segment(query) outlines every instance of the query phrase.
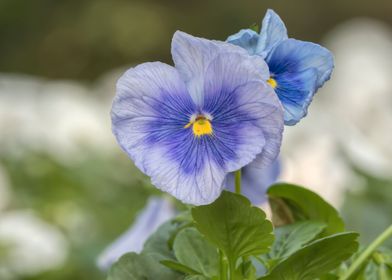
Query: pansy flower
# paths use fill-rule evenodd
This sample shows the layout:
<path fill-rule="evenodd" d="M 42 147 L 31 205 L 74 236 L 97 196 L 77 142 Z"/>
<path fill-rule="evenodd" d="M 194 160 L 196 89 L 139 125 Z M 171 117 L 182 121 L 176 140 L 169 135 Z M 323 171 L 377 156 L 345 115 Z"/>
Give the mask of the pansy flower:
<path fill-rule="evenodd" d="M 252 162 L 258 166 L 267 165 L 275 159 L 279 152 L 283 128 L 283 112 L 280 102 L 270 86 L 265 81 L 269 78 L 268 68 L 263 59 L 251 57 L 244 49 L 227 43 L 197 38 L 181 32 L 176 32 L 172 41 L 172 54 L 175 67 L 160 62 L 146 63 L 130 69 L 117 82 L 117 93 L 112 106 L 112 129 L 120 145 L 140 170 L 149 176 L 156 187 L 171 194 L 183 202 L 196 205 L 209 204 L 219 196 L 223 188 L 226 175 Z"/>
<path fill-rule="evenodd" d="M 124 254 L 130 252 L 140 253 L 146 240 L 153 233 L 164 223 L 175 216 L 176 212 L 175 208 L 169 200 L 157 197 L 151 197 L 148 201 L 144 209 L 139 213 L 131 227 L 101 253 L 97 261 L 97 266 L 103 270 L 106 270 Z"/>
<path fill-rule="evenodd" d="M 312 100 L 314 94 L 330 77 L 334 66 L 333 57 L 330 51 L 320 45 L 308 42 L 288 38 L 286 27 L 278 15 L 273 10 L 268 10 L 263 20 L 260 34 L 250 29 L 243 30 L 227 38 L 227 42 L 240 46 L 247 50 L 250 55 L 260 56 L 265 59 L 269 67 L 270 75 L 268 82 L 275 90 L 284 108 L 284 119 L 286 125 L 294 125 L 302 118 L 306 116 L 308 107 Z"/>
<path fill-rule="evenodd" d="M 251 164 L 246 166 L 241 169 L 241 194 L 247 197 L 251 201 L 253 205 L 261 205 L 262 203 L 267 201 L 267 197 L 266 192 L 269 187 L 277 181 L 279 176 L 281 172 L 281 163 L 279 159 L 277 159 L 271 164 L 260 169 L 260 168 L 255 167 Z M 225 186 L 227 190 L 234 192 L 235 188 L 235 177 L 233 172 L 227 175 Z"/>

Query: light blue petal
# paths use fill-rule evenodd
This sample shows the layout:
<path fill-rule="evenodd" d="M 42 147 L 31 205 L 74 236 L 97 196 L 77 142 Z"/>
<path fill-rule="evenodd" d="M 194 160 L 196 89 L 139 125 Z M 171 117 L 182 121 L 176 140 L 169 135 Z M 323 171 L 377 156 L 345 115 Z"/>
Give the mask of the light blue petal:
<path fill-rule="evenodd" d="M 275 69 L 285 67 L 285 69 L 291 73 L 304 71 L 313 67 L 317 72 L 317 77 L 316 88 L 320 87 L 328 80 L 329 80 L 334 67 L 334 61 L 332 53 L 327 49 L 317 44 L 293 39 L 288 39 L 280 44 L 273 52 L 270 58 L 267 59 L 271 72 L 276 72 Z"/>
<path fill-rule="evenodd" d="M 326 49 L 316 44 L 292 39 L 288 39 L 280 44 L 276 48 L 270 55 L 267 60 L 269 65 L 271 74 L 277 82 L 277 86 L 275 90 L 285 109 L 285 125 L 294 125 L 307 114 L 307 109 L 312 100 L 313 96 L 317 90 L 325 81 L 329 79 L 333 68 L 333 58 L 331 53 Z"/>
<path fill-rule="evenodd" d="M 262 23 L 262 27 L 257 47 L 256 49 L 256 53 L 264 58 L 266 58 L 273 49 L 279 44 L 285 40 L 288 39 L 287 30 L 283 22 L 279 16 L 272 10 L 268 9 Z"/>
<path fill-rule="evenodd" d="M 194 102 L 199 105 L 202 105 L 203 99 L 203 92 L 204 76 L 206 69 L 211 61 L 220 53 L 227 52 L 231 52 L 247 54 L 247 51 L 237 46 L 228 43 L 217 41 L 207 40 L 207 39 L 195 37 L 180 31 L 177 31 L 174 35 L 172 41 L 172 46 L 171 50 L 174 63 L 182 78 L 186 84 Z"/>
<path fill-rule="evenodd" d="M 227 42 L 241 47 L 247 50 L 250 55 L 254 55 L 256 51 L 256 49 L 259 39 L 259 34 L 254 31 L 250 29 L 245 29 L 241 30 L 237 33 L 228 37 L 226 41 Z"/>
<path fill-rule="evenodd" d="M 144 209 L 139 213 L 131 227 L 101 253 L 98 258 L 97 263 L 98 267 L 103 270 L 106 270 L 125 253 L 132 252 L 140 253 L 144 243 L 152 233 L 156 231 L 159 226 L 175 216 L 176 212 L 174 207 L 171 202 L 165 199 L 155 197 L 151 197 Z"/>
<path fill-rule="evenodd" d="M 283 128 L 283 109 L 274 91 L 260 77 L 259 71 L 253 67 L 254 57 L 245 56 L 238 54 L 222 54 L 215 59 L 206 72 L 206 82 L 205 91 L 206 95 L 205 108 L 214 118 L 212 122 L 215 129 L 216 141 L 222 141 L 225 147 L 230 147 L 237 155 L 231 159 L 227 159 L 225 165 L 225 172 L 231 172 L 237 170 L 253 161 L 257 157 L 261 157 L 260 161 L 267 163 L 271 162 L 279 154 Z M 270 154 L 261 154 L 264 150 L 269 150 Z"/>
<path fill-rule="evenodd" d="M 308 107 L 312 100 L 315 91 L 317 75 L 317 71 L 313 68 L 311 68 L 304 71 L 295 73 L 291 73 L 287 72 L 276 76 L 278 86 L 275 90 L 278 96 L 281 101 L 285 111 L 284 115 L 285 125 L 294 125 L 301 119 L 306 116 Z"/>
<path fill-rule="evenodd" d="M 256 168 L 249 165 L 242 168 L 241 173 L 241 193 L 245 196 L 255 205 L 259 205 L 267 200 L 266 192 L 269 186 L 276 182 L 280 174 L 281 168 L 281 164 L 279 158 L 271 164 L 262 169 Z M 235 188 L 234 183 L 234 173 L 230 173 L 227 177 L 225 187 L 228 190 L 234 192 Z"/>

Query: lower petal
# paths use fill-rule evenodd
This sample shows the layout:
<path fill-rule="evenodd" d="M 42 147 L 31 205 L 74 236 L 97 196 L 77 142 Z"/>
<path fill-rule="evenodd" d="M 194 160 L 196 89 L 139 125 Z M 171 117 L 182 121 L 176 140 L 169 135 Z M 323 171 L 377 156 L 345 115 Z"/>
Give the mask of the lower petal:
<path fill-rule="evenodd" d="M 220 162 L 216 161 L 216 153 L 211 146 L 208 140 L 210 136 L 204 136 L 197 139 L 192 135 L 193 140 L 175 142 L 177 147 L 167 149 L 164 147 L 156 147 L 150 150 L 149 156 L 145 163 L 146 169 L 150 170 L 150 175 L 155 186 L 164 191 L 169 193 L 186 204 L 198 205 L 202 205 L 211 203 L 218 198 L 223 188 L 223 182 L 226 174 Z M 162 158 L 169 158 L 169 161 L 162 162 Z"/>

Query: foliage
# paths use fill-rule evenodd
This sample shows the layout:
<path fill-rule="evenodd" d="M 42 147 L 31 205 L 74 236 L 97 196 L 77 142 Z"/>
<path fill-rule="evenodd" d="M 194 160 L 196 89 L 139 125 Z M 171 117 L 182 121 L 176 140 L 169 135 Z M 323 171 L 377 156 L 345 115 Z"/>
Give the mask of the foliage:
<path fill-rule="evenodd" d="M 273 219 L 275 224 L 281 225 L 295 222 L 293 221 L 308 220 L 314 220 L 326 223 L 326 227 L 323 233 L 325 235 L 341 232 L 344 230 L 344 224 L 337 211 L 319 196 L 302 187 L 289 184 L 276 184 L 268 190 L 271 206 L 273 209 L 274 214 Z"/>
<path fill-rule="evenodd" d="M 271 187 L 269 194 L 272 201 L 280 201 L 279 207 L 273 207 L 273 215 L 281 215 L 283 205 L 285 212 L 296 218 L 291 220 L 284 225 L 280 224 L 273 229 L 263 211 L 251 205 L 248 199 L 238 194 L 224 192 L 213 204 L 191 208 L 192 220 L 174 219 L 159 228 L 146 244 L 141 254 L 127 254 L 116 263 L 109 274 L 109 280 L 142 279 L 158 279 L 151 276 L 157 271 L 161 271 L 161 280 L 170 270 L 172 279 L 202 280 L 207 279 L 238 280 L 242 279 L 255 280 L 287 280 L 338 279 L 361 254 L 358 250 L 358 233 L 345 231 L 343 222 L 331 205 L 321 199 L 318 195 L 298 186 L 286 184 L 279 184 Z M 392 267 L 390 251 L 378 250 L 365 262 L 360 270 L 351 279 L 389 279 Z M 148 245 L 158 236 L 166 238 L 159 240 L 160 247 L 156 247 L 155 255 L 161 256 L 153 261 L 151 257 L 155 249 Z M 140 268 L 143 263 L 148 265 Z M 141 269 L 144 274 L 140 277 Z M 161 254 L 163 247 L 165 254 Z M 167 256 L 164 260 L 163 255 Z"/>
<path fill-rule="evenodd" d="M 54 279 L 58 280 L 75 279 L 81 280 L 88 279 L 104 279 L 104 274 L 96 268 L 95 258 L 103 249 L 109 243 L 128 227 L 134 216 L 154 189 L 147 188 L 148 184 L 146 178 L 132 168 L 132 165 L 118 157 L 91 155 L 80 161 L 71 165 L 61 162 L 46 154 L 31 152 L 16 157 L 5 154 L 1 155 L 1 163 L 8 175 L 13 188 L 13 194 L 15 198 L 9 208 L 3 211 L 22 209 L 32 209 L 40 217 L 59 229 L 65 234 L 70 249 L 68 257 L 63 266 L 44 273 L 24 278 L 31 280 L 37 279 L 41 280 Z M 0 259 L 3 252 L 0 245 Z"/>

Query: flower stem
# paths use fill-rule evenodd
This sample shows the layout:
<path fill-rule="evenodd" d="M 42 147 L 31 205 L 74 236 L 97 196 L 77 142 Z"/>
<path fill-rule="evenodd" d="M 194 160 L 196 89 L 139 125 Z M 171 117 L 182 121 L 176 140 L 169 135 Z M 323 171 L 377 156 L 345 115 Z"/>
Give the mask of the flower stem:
<path fill-rule="evenodd" d="M 236 280 L 235 269 L 235 262 L 234 262 L 231 260 L 229 260 L 229 270 L 230 280 Z"/>
<path fill-rule="evenodd" d="M 360 255 L 351 265 L 344 275 L 343 276 L 338 279 L 340 280 L 346 280 L 350 278 L 363 264 L 374 251 L 385 241 L 390 237 L 392 236 L 392 225 L 391 225 L 372 242 Z"/>
<path fill-rule="evenodd" d="M 222 280 L 226 280 L 228 279 L 227 275 L 228 267 L 227 262 L 225 258 L 224 253 L 220 250 L 219 249 L 220 257 L 220 279 Z"/>
<path fill-rule="evenodd" d="M 240 169 L 236 171 L 235 172 L 235 193 L 240 194 L 241 194 L 241 169 Z"/>

